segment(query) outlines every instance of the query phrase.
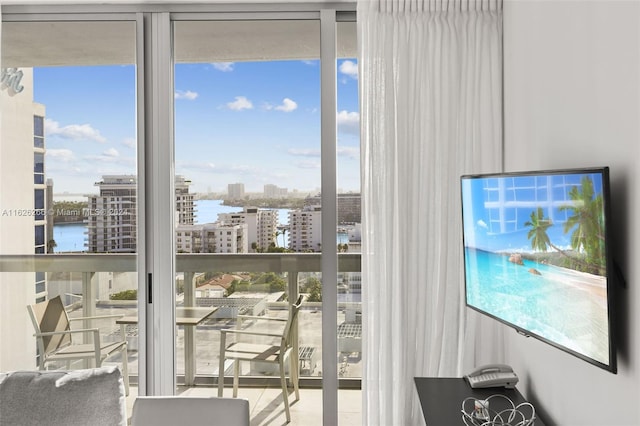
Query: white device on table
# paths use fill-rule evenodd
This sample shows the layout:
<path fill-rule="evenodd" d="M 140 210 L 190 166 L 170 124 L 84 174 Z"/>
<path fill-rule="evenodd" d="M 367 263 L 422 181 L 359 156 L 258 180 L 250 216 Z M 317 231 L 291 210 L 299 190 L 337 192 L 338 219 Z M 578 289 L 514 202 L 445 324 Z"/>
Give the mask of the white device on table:
<path fill-rule="evenodd" d="M 519 379 L 510 366 L 502 364 L 489 364 L 477 368 L 477 369 L 466 375 L 464 377 L 472 388 L 488 388 L 495 387 L 514 388 Z"/>

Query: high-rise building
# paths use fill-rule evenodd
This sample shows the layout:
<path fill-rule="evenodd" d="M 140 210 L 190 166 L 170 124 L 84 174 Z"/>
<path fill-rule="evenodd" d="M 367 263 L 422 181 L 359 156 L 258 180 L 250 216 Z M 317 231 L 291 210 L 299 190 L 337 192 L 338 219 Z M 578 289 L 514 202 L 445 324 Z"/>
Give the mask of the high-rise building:
<path fill-rule="evenodd" d="M 321 223 L 322 217 L 321 206 L 306 206 L 302 209 L 289 211 L 289 248 L 297 252 L 306 252 L 310 251 L 317 252 L 321 251 L 322 233 Z"/>
<path fill-rule="evenodd" d="M 361 193 L 343 193 L 341 194 L 337 194 L 337 219 L 339 224 L 361 223 Z M 321 195 L 317 195 L 312 197 L 307 197 L 305 200 L 305 206 L 321 205 Z"/>
<path fill-rule="evenodd" d="M 267 198 L 286 198 L 288 195 L 288 189 L 286 188 L 281 188 L 275 185 L 271 184 L 267 184 L 265 185 L 264 186 L 264 197 Z"/>
<path fill-rule="evenodd" d="M 218 220 L 226 225 L 231 225 L 246 224 L 248 228 L 248 241 L 251 253 L 261 249 L 266 250 L 271 244 L 275 244 L 276 233 L 278 222 L 278 214 L 277 210 L 271 209 L 245 208 L 242 212 L 234 213 L 224 213 L 218 215 Z"/>
<path fill-rule="evenodd" d="M 45 106 L 33 101 L 33 70 L 29 68 L 8 68 L 2 70 L 1 78 L 3 83 L 0 89 L 0 106 L 2 113 L 0 155 L 0 253 L 4 255 L 45 253 L 47 241 L 53 237 L 47 234 L 47 206 L 45 200 L 45 168 L 44 159 L 45 151 L 44 128 Z M 0 348 L 0 361 L 5 371 L 28 368 L 35 359 L 36 351 L 32 325 L 27 321 L 25 306 L 45 299 L 47 290 L 45 272 L 17 272 L 9 274 L 0 274 L 0 310 L 5 318 L 25 319 L 25 321 L 0 321 L 0 334 L 2 341 Z M 15 348 L 28 348 L 16 352 Z"/>
<path fill-rule="evenodd" d="M 243 183 L 235 183 L 233 184 L 228 184 L 228 198 L 234 200 L 236 200 L 243 199 L 245 195 L 245 188 Z"/>
<path fill-rule="evenodd" d="M 135 175 L 104 175 L 102 181 L 95 183 L 99 188 L 99 194 L 88 196 L 87 221 L 88 238 L 87 247 L 87 252 L 110 252 L 131 253 L 136 252 L 137 224 L 137 180 Z M 181 176 L 176 176 L 175 181 L 176 211 L 177 224 L 193 224 L 194 211 L 193 204 L 193 197 L 188 188 L 190 181 L 186 180 Z"/>
<path fill-rule="evenodd" d="M 177 223 L 182 224 L 194 224 L 194 195 L 188 191 L 191 184 L 191 181 L 184 178 L 183 176 L 177 175 L 175 178 L 176 210 L 178 215 L 177 219 Z"/>
<path fill-rule="evenodd" d="M 53 215 L 51 215 L 51 210 L 49 210 L 53 208 L 53 199 L 54 183 L 52 179 L 46 179 L 45 202 L 48 212 L 47 216 L 45 233 L 46 237 L 46 253 L 54 253 L 54 248 L 52 244 L 54 243 L 53 235 L 53 227 L 54 223 L 53 219 Z"/>
<path fill-rule="evenodd" d="M 136 228 L 137 220 L 137 181 L 135 175 L 104 175 L 102 181 L 95 183 L 99 188 L 99 194 L 88 196 L 87 225 L 88 235 L 87 248 L 89 252 L 136 252 L 136 246 L 137 232 Z"/>

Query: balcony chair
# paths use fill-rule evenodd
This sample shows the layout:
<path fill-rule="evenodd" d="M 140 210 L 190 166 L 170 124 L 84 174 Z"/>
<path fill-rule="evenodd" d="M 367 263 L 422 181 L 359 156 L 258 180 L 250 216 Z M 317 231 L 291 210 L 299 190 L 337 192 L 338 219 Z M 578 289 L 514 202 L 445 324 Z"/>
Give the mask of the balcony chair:
<path fill-rule="evenodd" d="M 290 415 L 287 384 L 285 374 L 285 364 L 288 358 L 290 364 L 289 375 L 295 391 L 296 401 L 299 400 L 298 379 L 298 364 L 293 352 L 293 340 L 294 332 L 297 328 L 297 316 L 304 299 L 302 294 L 290 308 L 288 318 L 274 318 L 262 316 L 238 316 L 238 329 L 222 329 L 221 333 L 218 388 L 218 397 L 223 397 L 225 363 L 227 359 L 234 360 L 234 370 L 233 397 L 236 399 L 239 379 L 240 361 L 256 361 L 275 364 L 279 365 L 281 384 L 287 422 L 291 422 Z M 284 326 L 280 333 L 270 332 L 253 331 L 246 329 L 241 329 L 243 320 L 279 322 Z M 276 341 L 271 344 L 250 343 L 241 341 L 245 337 L 257 337 L 271 338 Z M 226 346 L 227 333 L 237 335 L 236 342 Z"/>
<path fill-rule="evenodd" d="M 72 360 L 95 360 L 95 367 L 100 367 L 105 359 L 118 352 L 122 352 L 122 374 L 124 382 L 126 395 L 129 394 L 127 347 L 126 336 L 122 336 L 122 340 L 111 342 L 102 342 L 98 328 L 78 329 L 71 329 L 70 321 L 87 320 L 96 320 L 121 317 L 124 315 L 108 315 L 74 318 L 69 318 L 59 295 L 53 298 L 27 307 L 36 332 L 34 335 L 37 340 L 39 355 L 39 370 L 45 370 L 49 362 L 64 361 L 68 370 Z M 79 334 L 93 336 L 92 343 L 75 343 L 72 337 Z"/>

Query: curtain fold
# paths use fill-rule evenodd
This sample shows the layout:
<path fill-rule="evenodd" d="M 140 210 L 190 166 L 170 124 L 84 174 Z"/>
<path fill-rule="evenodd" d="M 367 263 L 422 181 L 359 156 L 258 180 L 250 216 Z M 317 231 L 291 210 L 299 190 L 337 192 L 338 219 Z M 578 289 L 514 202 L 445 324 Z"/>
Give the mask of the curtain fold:
<path fill-rule="evenodd" d="M 502 2 L 497 0 L 376 0 L 357 2 L 361 96 L 361 163 L 363 202 L 363 347 L 363 425 L 404 425 L 424 423 L 413 381 L 416 376 L 455 376 L 484 357 L 496 361 L 502 361 L 501 343 L 491 323 L 481 329 L 492 342 L 485 348 L 478 347 L 482 341 L 474 334 L 480 329 L 474 316 L 465 311 L 461 225 L 460 176 L 467 173 L 500 171 L 502 162 Z"/>

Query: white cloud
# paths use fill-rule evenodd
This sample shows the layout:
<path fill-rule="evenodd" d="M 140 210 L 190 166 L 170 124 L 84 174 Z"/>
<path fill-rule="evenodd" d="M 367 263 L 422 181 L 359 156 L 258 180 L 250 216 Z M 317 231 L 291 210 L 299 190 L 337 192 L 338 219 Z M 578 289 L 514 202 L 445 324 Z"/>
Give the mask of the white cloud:
<path fill-rule="evenodd" d="M 288 98 L 284 98 L 282 104 L 278 106 L 275 107 L 275 109 L 281 111 L 286 112 L 290 112 L 296 110 L 298 106 L 296 102 Z"/>
<path fill-rule="evenodd" d="M 302 62 L 307 65 L 314 66 L 318 64 L 320 62 L 317 60 L 303 60 Z"/>
<path fill-rule="evenodd" d="M 119 152 L 114 148 L 109 148 L 101 154 L 107 157 L 111 157 L 114 158 L 119 156 Z"/>
<path fill-rule="evenodd" d="M 95 129 L 89 124 L 74 124 L 61 127 L 58 122 L 47 118 L 45 121 L 45 134 L 48 136 L 58 136 L 64 139 L 79 140 L 89 140 L 102 143 L 106 142 L 106 139 L 100 134 L 99 130 Z"/>
<path fill-rule="evenodd" d="M 124 166 L 128 168 L 135 167 L 136 163 L 135 157 L 131 157 L 121 156 L 119 152 L 114 148 L 110 148 L 97 155 L 87 155 L 82 158 L 86 163 L 90 164 L 94 171 L 102 167 L 108 163 L 110 168 L 114 165 Z M 110 170 L 105 172 L 101 172 L 98 174 L 117 174 L 121 172 L 114 170 Z"/>
<path fill-rule="evenodd" d="M 338 146 L 337 151 L 338 156 L 345 157 L 353 159 L 359 159 L 359 149 L 354 147 L 342 147 Z"/>
<path fill-rule="evenodd" d="M 357 79 L 358 75 L 358 66 L 355 62 L 347 60 L 340 64 L 339 69 L 340 72 L 354 79 Z"/>
<path fill-rule="evenodd" d="M 308 169 L 320 169 L 320 162 L 318 161 L 301 161 L 296 163 L 297 168 Z"/>
<path fill-rule="evenodd" d="M 478 220 L 477 223 L 478 226 L 485 229 L 488 229 L 488 225 L 482 220 Z"/>
<path fill-rule="evenodd" d="M 360 117 L 358 112 L 349 112 L 345 110 L 338 112 L 336 119 L 337 120 L 338 130 L 344 132 L 344 133 L 359 134 Z"/>
<path fill-rule="evenodd" d="M 295 156 L 308 157 L 320 157 L 321 153 L 320 150 L 308 149 L 297 149 L 293 148 L 288 150 L 288 153 Z"/>
<path fill-rule="evenodd" d="M 75 155 L 71 150 L 67 149 L 52 149 L 48 148 L 46 151 L 46 157 L 51 159 L 55 159 L 56 162 L 69 162 L 75 159 Z"/>
<path fill-rule="evenodd" d="M 243 96 L 237 96 L 236 98 L 235 96 L 235 100 L 236 101 L 227 103 L 227 107 L 232 110 L 239 111 L 247 109 L 253 109 L 253 105 L 252 102 L 245 97 Z"/>
<path fill-rule="evenodd" d="M 136 138 L 125 138 L 122 143 L 124 145 L 130 148 L 131 148 L 135 149 L 137 146 L 137 142 Z"/>
<path fill-rule="evenodd" d="M 217 70 L 224 72 L 229 72 L 233 71 L 234 63 L 235 62 L 218 62 L 216 63 L 212 63 L 213 67 Z"/>
<path fill-rule="evenodd" d="M 232 165 L 228 167 L 228 171 L 239 172 L 244 174 L 248 174 L 254 171 L 255 169 L 254 167 L 247 165 Z"/>
<path fill-rule="evenodd" d="M 178 162 L 177 167 L 182 174 L 188 174 L 190 170 L 196 170 L 202 172 L 212 172 L 220 174 L 226 173 L 230 173 L 253 176 L 259 173 L 255 167 L 241 164 L 232 164 L 230 165 L 224 164 L 220 166 L 210 162 L 201 162 L 188 161 L 184 162 Z M 184 170 L 187 172 L 182 172 Z"/>
<path fill-rule="evenodd" d="M 175 94 L 174 95 L 175 99 L 195 100 L 198 96 L 198 93 L 189 90 L 185 91 L 180 90 L 176 90 Z"/>

